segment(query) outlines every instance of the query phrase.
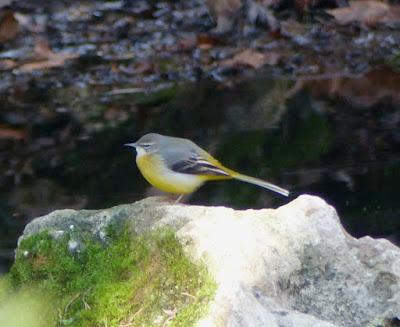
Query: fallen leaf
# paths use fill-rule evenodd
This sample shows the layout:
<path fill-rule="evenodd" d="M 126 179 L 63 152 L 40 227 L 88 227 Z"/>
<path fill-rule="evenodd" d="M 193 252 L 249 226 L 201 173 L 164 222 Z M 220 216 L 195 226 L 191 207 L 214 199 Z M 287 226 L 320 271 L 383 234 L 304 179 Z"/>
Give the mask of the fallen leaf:
<path fill-rule="evenodd" d="M 19 70 L 22 72 L 31 72 L 35 70 L 47 69 L 57 67 L 63 66 L 66 60 L 67 60 L 75 58 L 77 57 L 71 54 L 61 53 L 57 53 L 57 55 L 50 59 L 31 63 L 27 63 L 20 66 Z"/>
<path fill-rule="evenodd" d="M 111 62 L 111 63 L 110 67 L 112 72 L 116 74 L 117 74 L 121 72 L 121 70 L 119 66 L 116 62 Z"/>
<path fill-rule="evenodd" d="M 39 39 L 35 45 L 34 52 L 39 56 L 45 58 L 49 58 L 53 56 L 54 54 L 54 53 L 51 49 L 47 40 L 43 39 Z"/>
<path fill-rule="evenodd" d="M 135 68 L 135 73 L 140 74 L 149 74 L 154 73 L 155 69 L 155 66 L 153 62 L 145 61 L 138 63 Z"/>
<path fill-rule="evenodd" d="M 45 69 L 63 66 L 67 60 L 73 59 L 78 57 L 78 55 L 70 53 L 62 52 L 54 52 L 49 46 L 47 40 L 40 40 L 36 45 L 34 51 L 38 57 L 36 61 L 24 64 L 19 67 L 20 72 L 30 72 L 36 70 Z"/>
<path fill-rule="evenodd" d="M 294 37 L 300 35 L 304 36 L 305 35 L 309 32 L 309 28 L 308 26 L 297 21 L 293 19 L 289 19 L 281 22 L 281 27 L 280 31 L 283 36 L 288 37 Z"/>
<path fill-rule="evenodd" d="M 201 34 L 197 36 L 197 45 L 200 49 L 205 50 L 207 50 L 220 45 L 224 45 L 224 43 L 222 39 L 218 37 L 210 35 L 207 35 Z"/>
<path fill-rule="evenodd" d="M 17 19 L 15 18 L 14 13 L 12 10 L 5 10 L 1 13 L 0 22 L 0 43 L 2 43 L 11 40 L 15 38 L 19 31 L 19 24 Z"/>
<path fill-rule="evenodd" d="M 270 52 L 262 53 L 251 49 L 247 49 L 237 54 L 232 58 L 222 61 L 220 64 L 224 66 L 245 66 L 250 67 L 256 69 L 261 67 L 266 64 L 275 65 L 278 61 L 280 57 L 280 54 L 276 52 Z"/>
<path fill-rule="evenodd" d="M 400 6 L 390 5 L 381 1 L 369 0 L 353 0 L 348 7 L 339 8 L 328 10 L 326 11 L 333 16 L 339 24 L 345 25 L 354 22 L 358 22 L 370 27 L 376 26 L 380 24 L 384 24 L 399 23 L 400 19 Z"/>
<path fill-rule="evenodd" d="M 26 135 L 25 131 L 22 131 L 22 130 L 0 125 L 0 139 L 6 139 L 21 140 L 25 139 Z"/>
<path fill-rule="evenodd" d="M 0 61 L 0 71 L 10 70 L 14 68 L 18 65 L 14 60 L 9 59 L 5 59 Z"/>
<path fill-rule="evenodd" d="M 194 49 L 198 43 L 198 39 L 195 37 L 185 37 L 181 39 L 169 49 L 170 51 L 174 51 L 181 52 L 190 51 Z"/>

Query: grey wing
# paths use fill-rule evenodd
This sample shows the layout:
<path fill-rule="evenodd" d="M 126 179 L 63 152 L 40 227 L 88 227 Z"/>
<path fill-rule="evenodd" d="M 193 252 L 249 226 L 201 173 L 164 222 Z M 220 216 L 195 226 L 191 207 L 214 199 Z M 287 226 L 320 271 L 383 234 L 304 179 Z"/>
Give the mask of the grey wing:
<path fill-rule="evenodd" d="M 226 176 L 231 176 L 226 172 L 219 168 L 210 162 L 201 155 L 202 149 L 193 148 L 193 146 L 180 149 L 175 149 L 169 153 L 165 156 L 166 162 L 170 169 L 176 172 L 188 174 L 199 175 Z"/>

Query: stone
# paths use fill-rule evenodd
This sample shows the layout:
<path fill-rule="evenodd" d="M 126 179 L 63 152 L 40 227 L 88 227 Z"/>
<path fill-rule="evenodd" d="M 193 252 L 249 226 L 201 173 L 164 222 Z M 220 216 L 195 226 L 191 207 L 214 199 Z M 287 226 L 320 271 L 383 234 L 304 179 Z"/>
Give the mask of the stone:
<path fill-rule="evenodd" d="M 246 210 L 235 210 L 223 207 L 209 207 L 167 203 L 158 198 L 150 198 L 128 205 L 123 205 L 103 210 L 60 210 L 34 220 L 26 226 L 23 237 L 45 230 L 51 233 L 70 232 L 79 241 L 79 234 L 89 235 L 106 242 L 106 226 L 128 223 L 137 233 L 164 227 L 174 228 L 188 255 L 195 261 L 203 261 L 217 282 L 218 288 L 208 314 L 199 322 L 198 326 L 269 326 L 292 327 L 313 326 L 395 326 L 400 320 L 400 249 L 387 240 L 368 237 L 355 239 L 345 231 L 334 208 L 318 197 L 303 195 L 278 209 Z M 74 231 L 68 230 L 74 224 Z"/>

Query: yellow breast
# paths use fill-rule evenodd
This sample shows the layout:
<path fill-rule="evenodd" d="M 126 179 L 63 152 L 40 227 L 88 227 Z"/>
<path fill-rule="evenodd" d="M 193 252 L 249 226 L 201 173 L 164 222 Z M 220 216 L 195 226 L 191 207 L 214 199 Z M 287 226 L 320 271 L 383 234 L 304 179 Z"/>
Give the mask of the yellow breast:
<path fill-rule="evenodd" d="M 186 194 L 194 192 L 198 188 L 205 182 L 204 178 L 200 176 L 178 173 L 171 170 L 165 166 L 160 156 L 152 154 L 145 154 L 143 155 L 137 155 L 136 160 L 137 166 L 144 177 L 151 185 L 165 192 L 179 194 Z"/>

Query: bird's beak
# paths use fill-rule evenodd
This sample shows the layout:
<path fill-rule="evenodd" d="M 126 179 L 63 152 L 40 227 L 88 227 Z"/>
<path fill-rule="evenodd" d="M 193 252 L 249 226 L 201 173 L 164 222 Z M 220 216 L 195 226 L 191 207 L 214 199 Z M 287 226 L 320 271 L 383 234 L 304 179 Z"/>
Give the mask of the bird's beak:
<path fill-rule="evenodd" d="M 124 146 L 127 146 L 136 148 L 137 147 L 137 143 L 126 143 L 128 144 L 124 144 Z"/>

